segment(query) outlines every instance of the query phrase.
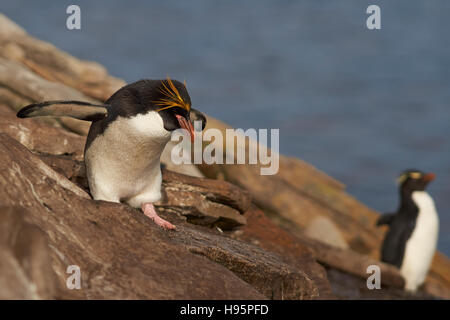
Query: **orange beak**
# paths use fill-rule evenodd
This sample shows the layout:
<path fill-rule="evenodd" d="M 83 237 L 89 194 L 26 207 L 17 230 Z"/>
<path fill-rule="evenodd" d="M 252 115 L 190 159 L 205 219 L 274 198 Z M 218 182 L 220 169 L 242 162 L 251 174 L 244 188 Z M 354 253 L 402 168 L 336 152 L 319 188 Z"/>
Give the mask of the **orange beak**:
<path fill-rule="evenodd" d="M 176 114 L 177 119 L 180 125 L 180 127 L 188 131 L 190 135 L 191 139 L 191 143 L 195 142 L 194 141 L 195 136 L 194 133 L 194 129 L 191 122 L 189 121 L 184 117 L 180 115 Z"/>
<path fill-rule="evenodd" d="M 435 174 L 433 173 L 429 173 L 425 174 L 422 178 L 422 180 L 426 182 L 430 182 L 434 180 L 435 178 Z"/>

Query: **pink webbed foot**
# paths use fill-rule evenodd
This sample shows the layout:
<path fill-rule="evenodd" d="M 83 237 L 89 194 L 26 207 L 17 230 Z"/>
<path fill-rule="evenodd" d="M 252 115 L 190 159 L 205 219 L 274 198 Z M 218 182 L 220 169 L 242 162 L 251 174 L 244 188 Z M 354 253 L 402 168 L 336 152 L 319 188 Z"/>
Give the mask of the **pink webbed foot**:
<path fill-rule="evenodd" d="M 177 229 L 174 225 L 158 216 L 154 207 L 152 203 L 144 203 L 142 206 L 142 210 L 145 215 L 154 221 L 155 224 L 163 228 L 171 230 Z"/>

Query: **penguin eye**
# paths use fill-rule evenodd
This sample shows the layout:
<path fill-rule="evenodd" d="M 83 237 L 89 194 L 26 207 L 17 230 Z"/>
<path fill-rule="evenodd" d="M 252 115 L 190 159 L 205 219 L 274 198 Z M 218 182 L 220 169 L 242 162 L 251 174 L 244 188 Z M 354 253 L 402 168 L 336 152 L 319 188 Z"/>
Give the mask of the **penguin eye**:
<path fill-rule="evenodd" d="M 191 118 L 189 116 L 189 112 L 188 112 L 184 109 L 177 107 L 172 109 L 174 110 L 173 111 L 175 115 L 180 115 L 187 119 Z"/>

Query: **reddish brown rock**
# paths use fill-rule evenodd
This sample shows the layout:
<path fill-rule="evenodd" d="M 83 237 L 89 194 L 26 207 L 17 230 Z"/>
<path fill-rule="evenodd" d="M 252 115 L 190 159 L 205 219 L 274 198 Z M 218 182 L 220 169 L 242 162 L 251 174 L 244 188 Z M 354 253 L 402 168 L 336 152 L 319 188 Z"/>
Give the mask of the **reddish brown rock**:
<path fill-rule="evenodd" d="M 70 132 L 65 131 L 47 124 L 38 122 L 33 119 L 20 119 L 16 117 L 15 112 L 8 112 L 3 105 L 0 109 L 0 133 L 4 133 L 9 135 L 17 140 L 31 150 L 40 153 L 56 155 L 69 155 L 78 160 L 82 160 L 85 142 L 85 138 Z"/>
<path fill-rule="evenodd" d="M 24 216 L 24 209 L 17 207 L 0 207 L 0 299 L 51 299 L 55 297 L 56 283 L 56 276 L 51 266 L 50 250 L 45 233 L 37 227 L 25 221 Z"/>
<path fill-rule="evenodd" d="M 201 178 L 192 177 L 187 175 L 176 173 L 165 170 L 163 172 L 163 181 L 166 189 L 175 189 L 181 191 L 180 186 L 185 185 L 190 186 L 184 189 L 189 192 L 189 188 L 193 189 L 204 195 L 206 199 L 213 201 L 217 203 L 221 203 L 225 201 L 227 205 L 242 213 L 244 213 L 250 206 L 251 202 L 251 198 L 248 192 L 227 182 Z"/>
<path fill-rule="evenodd" d="M 250 204 L 251 200 L 247 192 L 227 182 L 207 179 L 195 178 L 182 174 L 176 173 L 163 169 L 162 199 L 154 204 L 160 210 L 179 214 L 185 216 L 190 223 L 211 227 L 218 227 L 224 230 L 228 230 L 246 224 L 246 219 L 243 214 L 247 209 Z M 56 171 L 88 192 L 89 189 L 84 162 L 75 160 L 69 155 L 60 155 L 40 154 L 40 159 Z"/>
<path fill-rule="evenodd" d="M 251 243 L 271 252 L 278 254 L 287 263 L 299 267 L 314 281 L 318 288 L 318 294 L 316 298 L 321 299 L 332 298 L 330 287 L 324 268 L 317 263 L 313 255 L 313 251 L 303 243 L 286 231 L 282 229 L 265 216 L 263 212 L 253 204 L 245 214 L 248 224 L 231 234 L 232 237 Z"/>
<path fill-rule="evenodd" d="M 174 233 L 160 229 L 139 211 L 126 205 L 91 200 L 83 190 L 53 170 L 19 143 L 5 134 L 0 134 L 0 202 L 8 206 L 19 206 L 27 209 L 26 219 L 45 233 L 48 238 L 52 267 L 56 275 L 56 298 L 159 298 L 208 299 L 297 298 L 315 298 L 318 290 L 314 282 L 301 270 L 285 263 L 277 256 L 251 245 L 225 237 L 216 231 L 186 223 L 181 216 L 161 213 L 166 219 L 174 221 L 178 228 Z M 82 273 L 82 290 L 69 290 L 65 287 L 66 271 L 68 265 L 78 265 Z"/>
<path fill-rule="evenodd" d="M 354 275 L 342 271 L 338 269 L 331 268 L 327 268 L 327 275 L 331 285 L 333 294 L 339 299 L 352 300 L 425 300 L 423 299 L 432 300 L 437 297 L 424 292 L 410 293 L 399 288 L 381 285 L 381 289 L 377 289 L 369 290 L 367 287 L 366 280 Z"/>
<path fill-rule="evenodd" d="M 91 200 L 73 193 L 75 185 L 69 188 L 46 174 L 46 170 L 41 170 L 45 165 L 38 166 L 38 159 L 17 142 L 3 134 L 0 138 L 0 152 L 2 159 L 0 166 L 0 202 L 6 205 L 17 205 L 28 209 L 27 219 L 47 234 L 51 250 L 52 266 L 55 271 L 59 288 L 56 297 L 62 298 L 75 296 L 81 298 L 230 298 L 262 298 L 255 289 L 222 266 L 197 256 L 180 246 L 173 243 L 171 233 L 158 228 L 139 212 L 124 205 Z M 82 273 L 82 290 L 69 290 L 65 288 L 66 268 L 70 265 L 79 265 Z"/>
<path fill-rule="evenodd" d="M 355 276 L 365 280 L 368 278 L 367 268 L 372 265 L 380 266 L 381 280 L 381 284 L 387 286 L 397 288 L 404 288 L 404 281 L 398 269 L 393 266 L 383 263 L 368 256 L 360 254 L 351 250 L 341 249 L 304 236 L 297 236 L 301 242 L 306 244 L 314 251 L 317 261 L 329 268 L 336 269 Z"/>

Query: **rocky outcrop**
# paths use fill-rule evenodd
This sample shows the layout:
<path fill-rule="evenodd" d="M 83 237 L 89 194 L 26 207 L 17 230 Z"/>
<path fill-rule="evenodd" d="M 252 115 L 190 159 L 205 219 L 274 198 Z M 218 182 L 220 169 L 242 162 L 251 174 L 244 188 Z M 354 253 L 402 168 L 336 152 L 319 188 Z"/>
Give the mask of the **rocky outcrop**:
<path fill-rule="evenodd" d="M 157 207 L 162 215 L 178 225 L 177 232 L 166 232 L 156 227 L 139 211 L 124 205 L 90 200 L 83 162 L 78 160 L 84 138 L 33 120 L 20 121 L 5 108 L 0 108 L 3 112 L 0 139 L 1 166 L 0 171 L 0 201 L 7 213 L 14 212 L 28 221 L 27 225 L 39 231 L 47 243 L 45 251 L 50 258 L 45 268 L 55 271 L 51 277 L 56 289 L 52 291 L 35 286 L 44 293 L 39 295 L 23 294 L 4 289 L 5 298 L 213 298 L 221 299 L 260 298 L 294 299 L 319 297 L 321 293 L 314 281 L 301 269 L 284 262 L 277 255 L 241 241 L 234 240 L 222 232 L 247 223 L 244 214 L 252 203 L 249 194 L 227 182 L 195 178 L 167 171 L 163 175 L 163 198 Z M 67 267 L 72 264 L 80 266 L 83 281 L 81 290 L 69 290 L 65 285 Z M 9 277 L 2 277 L 6 288 L 15 286 L 17 279 Z M 53 149 L 54 140 L 72 139 L 70 143 Z M 12 230 L 12 222 L 4 221 L 2 225 L 5 229 Z M 183 269 L 176 278 L 169 275 L 179 268 Z M 322 269 L 310 256 L 309 262 L 317 269 Z M 21 140 L 34 154 L 12 137 Z M 133 282 L 133 288 L 127 287 L 127 282 Z M 30 282 L 25 288 L 34 288 Z M 39 272 L 38 265 L 32 271 Z"/>
<path fill-rule="evenodd" d="M 84 190 L 52 169 L 18 142 L 5 134 L 0 134 L 0 201 L 5 207 L 3 214 L 11 216 L 11 212 L 20 212 L 27 224 L 40 237 L 47 238 L 51 267 L 54 271 L 57 289 L 35 297 L 72 298 L 180 298 L 201 299 L 212 298 L 221 299 L 262 298 L 293 299 L 318 297 L 320 292 L 314 282 L 300 269 L 285 263 L 276 255 L 250 244 L 232 239 L 213 229 L 192 225 L 175 213 L 160 214 L 177 224 L 177 231 L 171 232 L 160 229 L 148 220 L 140 211 L 125 205 L 92 200 Z M 82 276 L 82 290 L 70 290 L 64 285 L 67 278 L 66 270 L 69 265 L 79 265 Z M 10 219 L 3 221 L 3 228 L 9 229 L 16 222 Z M 16 279 L 2 276 L 2 281 L 12 285 Z M 31 269 L 30 274 L 39 270 L 40 263 L 36 263 Z M 227 192 L 222 193 L 221 202 L 228 197 Z M 18 297 L 15 292 L 10 292 L 11 298 Z M 34 236 L 29 230 L 25 237 Z"/>
<path fill-rule="evenodd" d="M 168 148 L 162 159 L 168 169 L 163 172 L 163 197 L 156 207 L 163 217 L 177 225 L 177 231 L 165 231 L 152 224 L 141 212 L 126 205 L 91 200 L 83 163 L 83 148 L 89 123 L 67 118 L 16 119 L 15 113 L 22 105 L 42 100 L 73 99 L 97 102 L 106 99 L 125 82 L 109 76 L 104 68 L 95 63 L 79 60 L 42 41 L 35 39 L 4 16 L 0 16 L 0 298 L 61 299 L 129 298 L 142 299 L 297 299 L 431 298 L 436 297 L 450 298 L 450 264 L 448 258 L 437 253 L 429 276 L 421 292 L 412 296 L 401 290 L 404 281 L 396 268 L 380 263 L 377 259 L 383 232 L 373 226 L 379 214 L 345 193 L 345 186 L 301 160 L 280 156 L 280 170 L 275 176 L 260 176 L 261 165 L 174 165 L 170 160 Z M 366 289 L 367 265 L 378 264 L 382 271 L 382 290 L 374 292 Z M 66 283 L 69 265 L 78 265 L 81 271 L 81 289 L 68 289 Z M 228 126 L 208 116 L 208 126 L 224 131 Z"/>
<path fill-rule="evenodd" d="M 83 160 L 83 154 L 85 138 L 81 136 L 55 127 L 42 121 L 31 119 L 24 119 L 18 122 L 14 111 L 13 111 L 5 105 L 0 104 L 0 132 L 7 134 L 12 137 L 31 150 L 42 154 L 63 155 L 69 155 L 79 161 Z"/>
<path fill-rule="evenodd" d="M 61 88 L 72 88 L 76 90 L 62 89 L 72 92 L 78 96 L 81 92 L 84 96 L 92 97 L 99 100 L 105 100 L 110 97 L 112 93 L 116 91 L 118 87 L 124 85 L 123 80 L 115 78 L 109 75 L 104 67 L 97 63 L 89 61 L 82 61 L 59 50 L 55 47 L 47 42 L 41 41 L 28 35 L 22 28 L 12 22 L 4 15 L 0 14 L 0 55 L 11 62 L 15 62 L 19 65 L 25 66 L 30 72 L 29 76 L 47 80 L 48 82 L 42 81 L 43 87 L 53 85 L 57 89 L 55 94 L 61 94 Z M 15 77 L 11 77 L 11 74 L 7 74 L 10 81 L 10 87 L 19 84 L 17 88 L 18 92 L 28 92 L 28 98 L 35 98 L 38 93 L 35 88 L 30 87 L 24 82 L 18 79 L 24 74 L 18 73 Z M 35 81 L 30 81 L 30 86 L 35 85 Z M 40 94 L 47 95 L 50 94 L 45 91 Z M 38 99 L 48 99 L 42 96 Z M 17 80 L 21 82 L 12 82 Z"/>
<path fill-rule="evenodd" d="M 242 215 L 249 207 L 251 203 L 251 199 L 248 193 L 241 189 L 227 182 L 193 177 L 164 170 L 163 173 L 163 196 L 161 200 L 155 204 L 161 211 L 174 211 L 179 213 L 186 217 L 189 222 L 200 225 L 217 227 L 222 230 L 230 230 L 236 227 L 246 224 L 246 218 Z"/>
<path fill-rule="evenodd" d="M 50 248 L 45 233 L 36 226 L 25 221 L 24 216 L 23 209 L 19 207 L 0 207 L 0 299 L 6 299 L 10 298 L 21 299 L 49 299 L 54 297 L 56 288 L 55 285 L 56 276 L 51 266 Z"/>

